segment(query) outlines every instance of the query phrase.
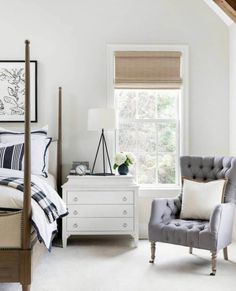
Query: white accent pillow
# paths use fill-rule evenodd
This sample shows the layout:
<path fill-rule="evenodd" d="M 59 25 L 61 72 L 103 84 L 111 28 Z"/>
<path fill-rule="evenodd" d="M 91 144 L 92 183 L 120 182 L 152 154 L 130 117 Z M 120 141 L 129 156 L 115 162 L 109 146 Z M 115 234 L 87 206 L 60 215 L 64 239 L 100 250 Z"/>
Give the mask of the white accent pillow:
<path fill-rule="evenodd" d="M 20 143 L 24 142 L 24 132 L 13 131 L 0 127 L 0 143 Z M 48 127 L 47 125 L 43 127 L 44 128 L 33 130 L 31 132 L 31 140 L 36 139 L 43 139 L 47 138 Z"/>
<path fill-rule="evenodd" d="M 208 182 L 199 182 L 186 179 L 183 179 L 183 185 L 182 206 L 180 216 L 181 219 L 192 219 L 209 220 L 212 213 L 214 209 L 218 204 L 222 203 L 222 199 L 224 194 L 224 191 L 227 180 L 223 179 L 216 180 Z"/>

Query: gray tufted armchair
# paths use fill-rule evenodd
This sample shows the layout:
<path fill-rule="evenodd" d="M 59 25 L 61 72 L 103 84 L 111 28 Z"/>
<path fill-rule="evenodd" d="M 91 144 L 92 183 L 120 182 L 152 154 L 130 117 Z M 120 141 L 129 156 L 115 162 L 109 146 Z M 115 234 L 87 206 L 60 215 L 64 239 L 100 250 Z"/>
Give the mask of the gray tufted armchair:
<path fill-rule="evenodd" d="M 178 197 L 171 199 L 155 199 L 152 203 L 151 215 L 149 225 L 149 240 L 151 243 L 151 258 L 150 263 L 154 263 L 155 258 L 156 242 L 163 242 L 173 244 L 186 246 L 190 248 L 190 254 L 192 254 L 192 249 L 196 248 L 208 250 L 212 253 L 212 270 L 211 275 L 215 275 L 216 271 L 216 266 L 217 254 L 222 248 L 224 253 L 224 259 L 228 260 L 227 246 L 231 243 L 234 215 L 234 211 L 236 199 L 236 158 L 232 157 L 196 157 L 184 156 L 180 158 L 181 173 L 182 177 L 187 177 L 198 180 L 205 181 L 218 180 L 216 179 L 227 178 L 228 181 L 225 192 L 224 203 L 217 205 L 211 215 L 210 221 L 192 220 L 184 220 L 179 218 L 181 208 L 182 192 Z"/>

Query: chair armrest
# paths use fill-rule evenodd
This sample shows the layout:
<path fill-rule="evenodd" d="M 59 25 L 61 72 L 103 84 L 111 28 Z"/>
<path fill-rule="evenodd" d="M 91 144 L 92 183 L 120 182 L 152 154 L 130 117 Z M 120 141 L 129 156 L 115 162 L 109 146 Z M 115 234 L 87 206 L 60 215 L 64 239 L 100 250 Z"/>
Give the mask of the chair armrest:
<path fill-rule="evenodd" d="M 235 205 L 232 203 L 223 203 L 216 206 L 211 216 L 209 224 L 210 232 L 216 237 L 218 242 L 217 243 L 218 247 L 216 248 L 220 249 L 225 247 L 229 244 L 231 243 L 232 237 L 232 233 L 234 218 Z"/>
<path fill-rule="evenodd" d="M 181 204 L 180 200 L 177 198 L 160 198 L 152 201 L 151 214 L 149 224 L 153 225 L 166 221 L 170 220 L 170 219 L 175 217 L 179 214 L 180 210 Z"/>

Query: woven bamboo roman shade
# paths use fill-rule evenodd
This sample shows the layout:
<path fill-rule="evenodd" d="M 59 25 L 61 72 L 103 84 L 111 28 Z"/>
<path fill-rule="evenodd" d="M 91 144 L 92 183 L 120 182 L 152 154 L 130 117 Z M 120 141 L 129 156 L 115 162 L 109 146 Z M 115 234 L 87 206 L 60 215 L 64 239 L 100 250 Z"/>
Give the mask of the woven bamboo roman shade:
<path fill-rule="evenodd" d="M 181 75 L 181 52 L 171 51 L 116 51 L 115 54 L 115 88 L 169 88 L 179 88 L 182 82 Z"/>

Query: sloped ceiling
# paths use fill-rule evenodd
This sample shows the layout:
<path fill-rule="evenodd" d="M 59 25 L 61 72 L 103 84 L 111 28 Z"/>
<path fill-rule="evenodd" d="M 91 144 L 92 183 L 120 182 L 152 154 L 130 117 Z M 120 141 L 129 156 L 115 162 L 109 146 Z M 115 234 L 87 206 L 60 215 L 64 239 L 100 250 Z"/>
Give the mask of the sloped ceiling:
<path fill-rule="evenodd" d="M 212 0 L 231 18 L 236 24 L 236 0 Z"/>

